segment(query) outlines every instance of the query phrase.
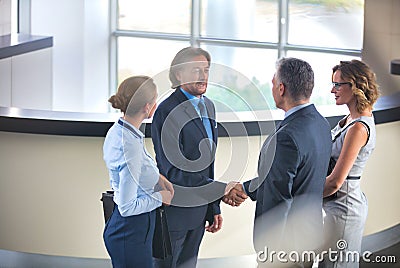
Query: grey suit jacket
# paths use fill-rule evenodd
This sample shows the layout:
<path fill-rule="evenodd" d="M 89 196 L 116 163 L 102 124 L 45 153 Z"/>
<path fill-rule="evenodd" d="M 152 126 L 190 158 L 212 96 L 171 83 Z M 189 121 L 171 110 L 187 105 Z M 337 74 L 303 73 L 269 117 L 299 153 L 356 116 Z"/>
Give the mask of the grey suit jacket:
<path fill-rule="evenodd" d="M 276 132 L 268 137 L 261 149 L 258 166 L 258 177 L 243 184 L 251 200 L 256 200 L 256 208 L 254 230 L 254 245 L 257 252 L 266 248 L 270 250 L 308 250 L 315 249 L 323 243 L 322 228 L 322 203 L 323 191 L 331 150 L 331 143 L 330 126 L 326 119 L 319 114 L 313 105 L 309 105 L 295 112 L 283 120 Z"/>

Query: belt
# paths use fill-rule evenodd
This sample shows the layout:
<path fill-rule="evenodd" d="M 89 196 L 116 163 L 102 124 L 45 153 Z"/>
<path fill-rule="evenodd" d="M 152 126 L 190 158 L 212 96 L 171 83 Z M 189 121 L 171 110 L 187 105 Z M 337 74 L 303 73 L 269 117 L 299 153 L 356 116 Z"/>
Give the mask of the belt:
<path fill-rule="evenodd" d="M 337 193 L 335 193 L 331 195 L 323 198 L 323 201 L 329 201 L 333 200 L 337 198 Z"/>
<path fill-rule="evenodd" d="M 335 193 L 331 195 L 324 198 L 322 199 L 325 201 L 329 201 L 337 198 L 337 192 L 335 192 Z M 345 179 L 350 180 L 358 180 L 362 177 L 358 176 L 347 176 L 347 178 Z"/>
<path fill-rule="evenodd" d="M 360 176 L 347 176 L 347 178 L 345 179 L 350 180 L 359 180 L 360 178 Z"/>

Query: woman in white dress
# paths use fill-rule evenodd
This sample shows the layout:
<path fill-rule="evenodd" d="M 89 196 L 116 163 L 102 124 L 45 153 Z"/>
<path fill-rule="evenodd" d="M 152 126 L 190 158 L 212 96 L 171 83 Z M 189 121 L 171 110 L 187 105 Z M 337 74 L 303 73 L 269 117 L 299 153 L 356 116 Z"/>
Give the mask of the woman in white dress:
<path fill-rule="evenodd" d="M 333 68 L 331 93 L 335 95 L 336 105 L 347 105 L 350 113 L 342 119 L 332 131 L 332 151 L 331 160 L 335 164 L 333 169 L 328 172 L 324 189 L 324 198 L 323 207 L 326 214 L 324 221 L 326 249 L 337 250 L 337 254 L 330 257 L 325 255 L 324 261 L 320 263 L 319 267 L 359 267 L 357 255 L 361 256 L 361 244 L 363 232 L 368 210 L 367 200 L 360 187 L 360 179 L 367 160 L 374 149 L 376 135 L 374 119 L 372 112 L 373 106 L 379 95 L 379 91 L 375 75 L 368 65 L 358 60 L 342 61 Z M 353 251 L 357 254 L 349 254 Z"/>

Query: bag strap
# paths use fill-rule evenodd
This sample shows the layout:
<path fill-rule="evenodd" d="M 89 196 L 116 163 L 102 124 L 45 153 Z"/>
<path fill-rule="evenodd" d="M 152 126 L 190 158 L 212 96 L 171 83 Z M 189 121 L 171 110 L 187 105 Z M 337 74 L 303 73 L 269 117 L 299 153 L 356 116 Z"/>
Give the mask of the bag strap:
<path fill-rule="evenodd" d="M 367 123 L 361 120 L 355 120 L 350 123 L 337 134 L 332 141 L 333 144 L 339 136 L 340 137 L 341 134 L 347 129 L 354 124 L 358 122 L 362 123 L 365 127 L 367 131 L 367 136 L 368 134 L 367 140 L 365 144 L 367 144 L 369 140 L 370 136 L 370 129 Z"/>

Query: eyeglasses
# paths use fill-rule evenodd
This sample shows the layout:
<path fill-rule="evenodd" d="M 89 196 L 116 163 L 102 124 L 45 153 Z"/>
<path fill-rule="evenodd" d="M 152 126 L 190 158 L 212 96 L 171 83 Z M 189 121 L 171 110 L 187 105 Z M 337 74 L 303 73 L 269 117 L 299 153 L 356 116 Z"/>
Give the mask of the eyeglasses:
<path fill-rule="evenodd" d="M 337 90 L 339 90 L 339 89 L 342 85 L 346 85 L 347 84 L 351 86 L 351 83 L 349 82 L 332 82 L 332 86 Z"/>

